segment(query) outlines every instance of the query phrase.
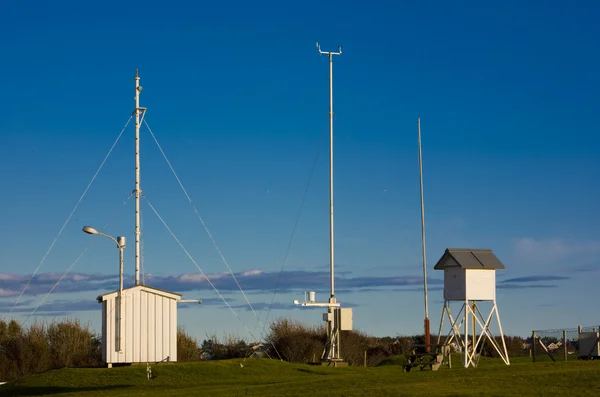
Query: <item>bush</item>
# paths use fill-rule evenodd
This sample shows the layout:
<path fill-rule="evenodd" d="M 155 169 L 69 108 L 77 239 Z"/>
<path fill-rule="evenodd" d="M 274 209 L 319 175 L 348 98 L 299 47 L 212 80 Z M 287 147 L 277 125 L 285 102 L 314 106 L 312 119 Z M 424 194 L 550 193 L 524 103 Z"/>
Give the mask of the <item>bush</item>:
<path fill-rule="evenodd" d="M 270 331 L 266 341 L 272 357 L 278 357 L 277 353 L 286 361 L 303 363 L 318 360 L 322 357 L 325 344 L 327 340 L 325 326 L 309 326 L 286 319 L 280 319 L 271 324 Z M 359 331 L 342 331 L 340 335 L 341 343 L 341 349 L 340 353 L 344 360 L 353 365 L 364 365 L 364 354 L 367 353 L 367 366 L 375 366 L 383 359 L 391 354 L 394 338 L 377 338 L 369 336 Z"/>
<path fill-rule="evenodd" d="M 89 326 L 82 327 L 78 320 L 68 320 L 63 322 L 53 323 L 48 327 L 47 336 L 54 368 L 69 367 L 82 367 L 97 366 L 101 365 L 101 347 L 98 338 L 89 330 Z"/>
<path fill-rule="evenodd" d="M 270 325 L 270 331 L 266 339 L 266 343 L 268 346 L 268 354 L 272 357 L 279 357 L 286 361 L 303 363 L 313 361 L 313 359 L 319 360 L 323 352 L 323 349 L 327 339 L 325 327 L 309 326 L 286 319 L 278 319 Z"/>
<path fill-rule="evenodd" d="M 378 364 L 381 360 L 390 355 L 390 342 L 386 343 L 382 338 L 371 337 L 362 332 L 353 330 L 354 331 L 342 331 L 340 336 L 341 340 L 341 357 L 352 365 L 360 366 L 364 366 L 364 354 L 367 353 L 367 366 L 373 366 Z"/>
<path fill-rule="evenodd" d="M 0 320 L 0 380 L 5 381 L 15 380 L 31 374 L 59 368 L 66 366 L 101 366 L 101 339 L 86 326 L 82 326 L 78 321 L 53 322 L 48 327 L 43 324 L 35 323 L 25 330 L 14 319 L 7 324 L 4 320 Z"/>
<path fill-rule="evenodd" d="M 184 328 L 179 327 L 177 333 L 177 360 L 182 362 L 191 361 L 198 361 L 200 358 L 200 350 L 198 346 L 197 340 L 188 335 L 183 329 Z"/>
<path fill-rule="evenodd" d="M 46 335 L 46 329 L 43 324 L 34 323 L 29 329 L 25 338 L 25 345 L 27 348 L 23 353 L 23 362 L 27 364 L 23 369 L 23 375 L 42 372 L 52 368 L 53 364 L 48 341 Z"/>
<path fill-rule="evenodd" d="M 201 348 L 202 352 L 206 354 L 209 359 L 220 360 L 238 358 L 246 358 L 250 353 L 250 348 L 244 340 L 236 336 L 230 334 L 225 336 L 225 340 L 223 343 L 219 342 L 215 335 L 210 336 L 209 339 L 204 340 Z"/>

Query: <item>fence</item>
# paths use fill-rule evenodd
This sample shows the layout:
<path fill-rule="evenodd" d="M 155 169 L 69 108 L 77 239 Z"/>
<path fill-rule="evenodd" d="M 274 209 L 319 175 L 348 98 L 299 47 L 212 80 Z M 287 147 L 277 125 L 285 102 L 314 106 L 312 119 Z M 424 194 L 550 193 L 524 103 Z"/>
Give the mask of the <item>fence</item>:
<path fill-rule="evenodd" d="M 565 329 L 533 330 L 531 338 L 529 342 L 531 355 L 533 362 L 545 362 L 568 361 L 582 359 L 600 359 L 598 348 L 600 339 L 599 336 L 600 326 L 594 326 L 584 327 L 580 326 L 576 328 Z"/>

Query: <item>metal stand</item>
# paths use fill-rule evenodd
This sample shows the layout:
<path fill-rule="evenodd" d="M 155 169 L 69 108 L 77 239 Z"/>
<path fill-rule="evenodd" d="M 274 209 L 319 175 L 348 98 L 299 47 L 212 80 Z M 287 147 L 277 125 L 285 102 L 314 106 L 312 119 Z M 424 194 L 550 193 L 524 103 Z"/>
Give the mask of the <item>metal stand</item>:
<path fill-rule="evenodd" d="M 351 313 L 351 309 L 340 309 L 340 303 L 337 303 L 334 297 L 330 298 L 329 302 L 314 302 L 314 292 L 310 293 L 309 301 L 306 301 L 306 291 L 304 302 L 300 303 L 297 299 L 293 303 L 305 307 L 328 307 L 328 312 L 323 314 L 323 319 L 327 324 L 327 340 L 321 359 L 322 362 L 331 362 L 335 361 L 339 362 L 343 361 L 340 355 L 340 346 L 341 342 L 340 337 L 340 331 L 344 329 L 352 329 L 351 318 L 348 325 L 343 326 L 342 319 L 342 310 L 346 310 Z"/>
<path fill-rule="evenodd" d="M 488 315 L 484 317 L 478 306 L 476 301 L 465 300 L 455 319 L 450 312 L 450 301 L 445 301 L 442 312 L 438 336 L 438 343 L 440 342 L 444 320 L 447 314 L 451 328 L 450 332 L 447 335 L 444 344 L 450 344 L 455 340 L 456 347 L 461 354 L 461 360 L 465 368 L 471 366 L 476 367 L 486 340 L 490 342 L 494 348 L 506 365 L 510 365 L 510 363 L 502 329 L 498 308 L 495 300 L 492 301 L 492 307 Z M 501 347 L 490 330 L 490 327 L 494 314 L 497 321 L 500 334 Z M 471 318 L 471 331 L 469 328 L 469 318 Z"/>

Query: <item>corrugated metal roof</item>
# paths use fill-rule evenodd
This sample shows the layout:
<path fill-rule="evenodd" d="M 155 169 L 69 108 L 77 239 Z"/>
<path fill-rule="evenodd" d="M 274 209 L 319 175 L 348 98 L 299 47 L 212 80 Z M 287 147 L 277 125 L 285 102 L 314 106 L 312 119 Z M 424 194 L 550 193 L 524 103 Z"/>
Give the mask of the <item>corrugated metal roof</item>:
<path fill-rule="evenodd" d="M 451 248 L 447 248 L 444 254 L 433 268 L 436 270 L 442 270 L 448 267 L 459 265 L 457 266 L 464 269 L 505 269 L 505 267 L 502 263 L 493 253 L 490 249 L 473 249 Z"/>

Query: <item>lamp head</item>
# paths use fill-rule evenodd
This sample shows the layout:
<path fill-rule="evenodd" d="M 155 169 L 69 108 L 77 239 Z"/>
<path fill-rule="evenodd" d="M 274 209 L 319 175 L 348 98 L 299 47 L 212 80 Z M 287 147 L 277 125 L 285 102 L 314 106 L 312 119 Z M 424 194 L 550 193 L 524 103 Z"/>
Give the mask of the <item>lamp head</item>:
<path fill-rule="evenodd" d="M 84 226 L 82 230 L 84 233 L 89 234 L 93 234 L 91 235 L 98 234 L 100 233 L 94 228 L 90 226 Z"/>

